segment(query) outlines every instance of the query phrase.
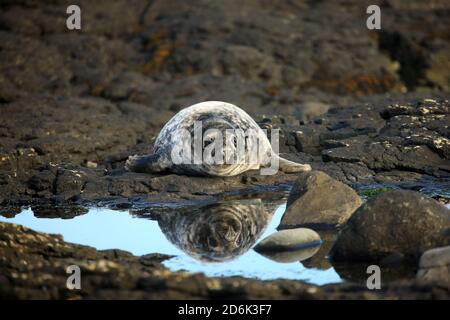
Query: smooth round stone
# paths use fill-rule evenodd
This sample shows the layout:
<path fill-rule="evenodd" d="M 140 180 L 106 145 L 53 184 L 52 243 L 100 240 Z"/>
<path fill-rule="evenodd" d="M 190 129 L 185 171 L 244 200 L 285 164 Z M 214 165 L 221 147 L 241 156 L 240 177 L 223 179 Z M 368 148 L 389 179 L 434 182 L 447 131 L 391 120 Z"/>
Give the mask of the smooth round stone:
<path fill-rule="evenodd" d="M 284 230 L 277 232 L 267 237 L 261 241 L 255 246 L 254 250 L 260 253 L 263 252 L 270 252 L 291 251 L 302 250 L 308 248 L 315 247 L 321 244 L 321 239 L 318 233 L 313 230 L 305 228 L 298 228 L 292 229 Z"/>
<path fill-rule="evenodd" d="M 310 258 L 316 254 L 319 250 L 322 244 L 317 244 L 317 245 L 304 248 L 304 249 L 293 250 L 281 251 L 263 251 L 258 253 L 269 259 L 277 262 L 282 263 L 300 262 Z"/>

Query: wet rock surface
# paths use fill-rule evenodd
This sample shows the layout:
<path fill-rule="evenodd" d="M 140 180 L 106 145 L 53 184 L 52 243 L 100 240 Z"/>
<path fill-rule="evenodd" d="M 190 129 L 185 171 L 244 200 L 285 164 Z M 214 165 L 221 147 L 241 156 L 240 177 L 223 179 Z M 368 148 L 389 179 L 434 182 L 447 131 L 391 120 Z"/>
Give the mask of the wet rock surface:
<path fill-rule="evenodd" d="M 36 299 L 181 299 L 208 298 L 224 299 L 228 298 L 253 299 L 334 299 L 342 298 L 365 299 L 403 298 L 408 299 L 448 299 L 450 295 L 448 287 L 441 285 L 434 285 L 416 280 L 402 281 L 388 284 L 378 291 L 368 291 L 365 286 L 354 284 L 345 284 L 321 286 L 309 285 L 299 281 L 280 280 L 272 281 L 259 281 L 239 277 L 225 278 L 208 278 L 201 274 L 190 274 L 183 272 L 170 272 L 160 263 L 171 256 L 149 255 L 137 257 L 127 252 L 119 250 L 98 251 L 93 248 L 64 242 L 60 236 L 41 233 L 14 224 L 0 223 L 0 250 L 1 254 L 0 265 L 0 296 L 3 300 L 7 298 Z M 74 264 L 79 265 L 82 271 L 81 290 L 68 290 L 66 286 L 67 277 L 66 268 Z"/>
<path fill-rule="evenodd" d="M 417 261 L 426 250 L 450 244 L 450 210 L 436 201 L 417 192 L 401 190 L 396 190 L 383 193 L 371 199 L 357 210 L 350 219 L 339 235 L 331 251 L 331 258 L 336 261 L 353 261 L 357 260 L 364 261 L 379 261 L 393 254 L 401 254 L 405 260 Z"/>
<path fill-rule="evenodd" d="M 260 177 L 244 175 L 240 178 L 209 180 L 210 190 L 205 190 L 203 179 L 198 184 L 179 177 L 132 175 L 122 171 L 124 161 L 129 154 L 149 153 L 155 137 L 165 122 L 182 107 L 207 99 L 224 100 L 244 108 L 265 128 L 281 128 L 281 150 L 289 158 L 309 163 L 345 183 L 421 181 L 448 177 L 448 69 L 443 62 L 450 46 L 445 28 L 449 22 L 448 7 L 444 2 L 429 7 L 415 1 L 411 7 L 391 0 L 383 10 L 383 31 L 379 33 L 362 28 L 367 5 L 359 1 L 351 1 L 313 4 L 309 1 L 273 3 L 264 0 L 226 3 L 198 1 L 195 9 L 181 1 L 169 5 L 162 1 L 119 1 L 106 6 L 100 2 L 80 1 L 83 8 L 83 32 L 69 32 L 64 28 L 66 0 L 45 2 L 3 2 L 0 16 L 1 64 L 6 71 L 0 75 L 0 202 L 12 204 L 44 201 L 54 203 L 142 195 L 151 199 L 181 199 L 241 186 L 292 183 L 293 178 L 286 176 L 256 182 Z M 71 177 L 65 170 L 76 171 Z M 397 170 L 401 174 L 385 174 Z"/>
<path fill-rule="evenodd" d="M 122 167 L 128 155 L 150 153 L 153 142 L 160 129 L 181 108 L 205 100 L 222 100 L 241 106 L 265 129 L 280 128 L 280 150 L 285 158 L 311 165 L 337 180 L 355 187 L 367 184 L 386 185 L 420 191 L 450 188 L 449 147 L 449 65 L 450 40 L 448 36 L 449 4 L 445 1 L 432 2 L 390 0 L 383 2 L 383 31 L 369 31 L 365 28 L 366 10 L 371 1 L 269 1 L 265 0 L 214 2 L 203 0 L 187 3 L 183 1 L 79 1 L 83 17 L 82 32 L 68 31 L 65 26 L 67 1 L 7 1 L 0 5 L 0 213 L 9 217 L 16 215 L 22 206 L 31 206 L 38 216 L 69 218 L 86 213 L 85 205 L 142 210 L 154 203 L 207 203 L 228 198 L 287 192 L 298 176 L 280 173 L 271 177 L 252 172 L 226 178 L 191 177 L 171 174 L 151 175 L 126 172 Z M 317 287 L 294 281 L 264 282 L 238 278 L 223 279 L 169 272 L 160 265 L 161 257 L 135 257 L 120 251 L 103 252 L 66 243 L 56 236 L 46 236 L 24 228 L 1 224 L 1 259 L 0 292 L 2 297 L 25 298 L 388 298 L 449 298 L 448 288 L 415 280 L 386 285 L 381 292 L 368 292 L 363 286 L 351 284 Z M 85 289 L 80 293 L 67 292 L 64 285 L 66 277 L 64 266 L 75 261 L 88 270 Z M 319 252 L 325 254 L 329 248 L 322 246 Z M 315 266 L 314 256 L 307 260 Z"/>
<path fill-rule="evenodd" d="M 356 209 L 362 204 L 362 200 L 354 190 L 348 186 L 332 178 L 326 174 L 320 171 L 313 171 L 301 174 L 294 184 L 290 192 L 287 202 L 287 208 L 278 228 L 281 229 L 292 228 L 302 226 L 309 226 L 318 229 L 323 229 L 343 226 L 351 216 Z"/>
<path fill-rule="evenodd" d="M 297 175 L 279 173 L 273 176 L 260 176 L 259 171 L 249 172 L 236 177 L 220 178 L 192 177 L 169 174 L 152 175 L 126 172 L 123 168 L 124 161 L 130 153 L 151 153 L 151 137 L 134 146 L 137 129 L 142 133 L 156 132 L 163 126 L 163 120 L 157 125 L 150 124 L 135 112 L 133 117 L 140 118 L 141 127 L 128 120 L 128 125 L 122 128 L 121 114 L 116 115 L 118 123 L 109 130 L 102 129 L 114 122 L 114 112 L 109 113 L 108 117 L 85 129 L 75 127 L 72 132 L 64 133 L 70 125 L 77 126 L 82 109 L 73 117 L 52 123 L 55 128 L 48 131 L 45 116 L 33 116 L 31 110 L 11 107 L 3 107 L 9 111 L 0 119 L 9 132 L 34 131 L 32 121 L 36 121 L 37 130 L 43 135 L 29 140 L 25 137 L 16 138 L 8 133 L 0 139 L 2 154 L 0 160 L 0 199 L 3 204 L 13 204 L 42 202 L 79 204 L 108 198 L 112 200 L 117 197 L 135 197 L 150 201 L 206 197 L 237 189 L 250 189 L 254 191 L 263 188 L 292 184 Z M 352 117 L 362 111 L 356 107 L 343 108 L 325 113 L 323 122 L 303 125 L 287 125 L 278 117 L 259 121 L 263 128 L 268 126 L 281 129 L 281 151 L 283 156 L 292 160 L 311 164 L 313 168 L 325 172 L 335 179 L 348 184 L 383 183 L 418 189 L 432 185 L 442 185 L 444 189 L 449 184 L 448 133 L 448 100 L 432 102 L 421 100 L 402 105 L 402 111 L 412 115 L 396 114 L 399 105 L 379 105 L 376 115 L 381 124 L 370 133 L 360 134 L 358 127 L 362 125 L 374 126 L 370 119 L 356 119 L 362 124 L 352 128 Z M 341 116 L 351 120 L 340 129 L 336 129 L 332 124 L 341 123 Z M 416 116 L 424 105 L 435 109 L 422 116 Z M 50 117 L 63 113 L 51 108 L 48 112 Z M 86 111 L 85 118 L 89 118 L 92 111 Z M 129 138 L 122 131 L 130 131 Z M 349 132 L 341 135 L 340 130 Z M 20 119 L 22 112 L 25 119 Z M 25 127 L 18 123 L 26 123 Z"/>

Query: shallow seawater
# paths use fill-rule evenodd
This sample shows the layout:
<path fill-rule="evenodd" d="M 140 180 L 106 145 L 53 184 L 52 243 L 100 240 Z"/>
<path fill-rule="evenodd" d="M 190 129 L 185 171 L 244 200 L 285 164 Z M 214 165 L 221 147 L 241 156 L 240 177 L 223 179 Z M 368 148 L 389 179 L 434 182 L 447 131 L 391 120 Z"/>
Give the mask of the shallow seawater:
<path fill-rule="evenodd" d="M 260 240 L 275 232 L 286 207 L 279 195 L 274 199 L 260 198 L 226 200 L 208 204 L 175 206 L 161 205 L 147 206 L 138 210 L 114 210 L 106 208 L 65 207 L 36 207 L 24 209 L 13 217 L 15 210 L 7 210 L 0 217 L 0 221 L 19 224 L 41 232 L 61 234 L 67 242 L 91 246 L 99 250 L 118 249 L 128 251 L 138 256 L 153 253 L 159 253 L 175 256 L 162 262 L 168 268 L 173 271 L 183 270 L 194 273 L 201 272 L 209 276 L 241 276 L 263 280 L 280 279 L 294 279 L 320 285 L 348 281 L 364 282 L 367 278 L 366 265 L 358 264 L 332 264 L 326 257 L 336 238 L 336 231 L 318 231 L 324 243 L 318 248 L 311 248 L 298 252 L 273 255 L 271 259 L 259 254 L 252 249 Z M 414 276 L 415 269 L 404 267 L 383 268 L 386 279 L 395 279 Z M 450 210 L 448 188 L 432 186 L 418 191 L 442 200 Z M 369 185 L 358 189 L 365 200 L 380 193 L 387 191 L 390 187 Z"/>
<path fill-rule="evenodd" d="M 12 218 L 0 217 L 0 221 L 19 224 L 41 232 L 62 234 L 66 241 L 79 244 L 88 245 L 100 250 L 107 249 L 119 249 L 128 251 L 136 255 L 142 255 L 150 253 L 161 253 L 176 256 L 162 263 L 172 271 L 184 270 L 191 272 L 202 272 L 209 276 L 242 276 L 265 280 L 284 278 L 301 280 L 318 285 L 341 282 L 341 278 L 332 266 L 323 268 L 306 267 L 299 261 L 282 263 L 271 260 L 255 252 L 252 248 L 258 241 L 276 231 L 278 225 L 286 205 L 271 205 L 269 209 L 259 203 L 240 203 L 236 205 L 215 205 L 193 210 L 176 210 L 158 215 L 160 218 L 150 218 L 132 212 L 112 210 L 103 208 L 92 208 L 85 214 L 68 219 L 36 217 L 31 209 L 26 209 Z"/>

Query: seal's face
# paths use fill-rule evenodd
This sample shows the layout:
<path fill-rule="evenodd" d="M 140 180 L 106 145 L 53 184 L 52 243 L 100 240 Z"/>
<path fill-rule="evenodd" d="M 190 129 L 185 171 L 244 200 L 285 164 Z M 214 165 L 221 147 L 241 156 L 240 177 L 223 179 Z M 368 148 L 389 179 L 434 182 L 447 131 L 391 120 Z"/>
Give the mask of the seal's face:
<path fill-rule="evenodd" d="M 172 160 L 179 166 L 173 169 L 182 173 L 188 171 L 196 172 L 203 175 L 224 176 L 232 176 L 251 169 L 259 169 L 260 162 L 258 152 L 258 147 L 259 137 L 262 136 L 260 132 L 242 124 L 239 126 L 220 114 L 200 113 L 191 117 L 190 121 L 186 121 L 174 131 L 177 138 L 171 149 L 171 154 Z M 267 138 L 264 136 L 263 144 L 267 144 Z"/>
<path fill-rule="evenodd" d="M 176 173 L 184 174 L 218 176 L 233 176 L 252 169 L 259 169 L 261 164 L 260 154 L 271 153 L 271 147 L 267 137 L 252 118 L 240 108 L 227 103 L 210 101 L 192 106 L 182 110 L 177 114 L 164 126 L 155 142 L 155 152 L 166 153 L 173 163 L 170 170 Z"/>
<path fill-rule="evenodd" d="M 252 204 L 231 202 L 215 204 L 189 211 L 162 215 L 159 221 L 159 225 L 166 236 L 171 242 L 191 256 L 198 260 L 212 262 L 223 262 L 237 257 L 248 251 L 260 236 L 269 222 L 271 217 L 272 212 L 268 212 L 261 201 Z"/>
<path fill-rule="evenodd" d="M 191 225 L 193 229 L 189 239 L 196 248 L 201 249 L 208 253 L 210 255 L 220 254 L 226 252 L 234 252 L 239 249 L 248 237 L 251 236 L 247 231 L 240 220 L 240 218 L 233 214 L 227 213 L 215 214 L 205 217 L 205 220 L 200 222 L 196 225 Z"/>

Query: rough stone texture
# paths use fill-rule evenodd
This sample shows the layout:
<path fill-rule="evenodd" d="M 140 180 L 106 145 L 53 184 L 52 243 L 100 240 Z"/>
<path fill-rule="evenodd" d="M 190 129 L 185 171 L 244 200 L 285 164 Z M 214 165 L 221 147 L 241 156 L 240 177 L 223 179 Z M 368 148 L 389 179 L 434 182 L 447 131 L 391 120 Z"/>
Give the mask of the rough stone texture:
<path fill-rule="evenodd" d="M 245 108 L 264 128 L 280 128 L 283 157 L 308 164 L 347 184 L 388 183 L 416 190 L 438 186 L 443 188 L 449 185 L 448 150 L 449 47 L 448 27 L 450 19 L 448 1 L 442 0 L 432 2 L 389 0 L 383 2 L 383 31 L 368 31 L 365 27 L 367 0 L 307 1 L 232 0 L 226 1 L 197 0 L 193 2 L 156 0 L 78 1 L 82 9 L 82 31 L 68 31 L 65 26 L 67 0 L 3 0 L 0 7 L 0 214 L 14 217 L 23 205 L 30 206 L 41 216 L 68 218 L 85 213 L 84 204 L 109 205 L 115 208 L 143 208 L 149 203 L 168 201 L 189 202 L 288 190 L 296 175 L 261 177 L 253 172 L 227 179 L 210 179 L 170 175 L 130 174 L 122 169 L 127 155 L 149 153 L 155 137 L 165 122 L 182 107 L 206 100 L 224 100 Z M 91 274 L 99 290 L 87 289 L 83 297 L 285 297 L 397 297 L 448 297 L 448 289 L 424 287 L 409 284 L 389 287 L 381 293 L 368 292 L 359 286 L 317 288 L 294 282 L 262 282 L 238 279 L 216 280 L 224 284 L 223 290 L 210 290 L 204 277 L 149 278 L 150 284 L 138 282 L 142 274 L 115 259 L 126 280 L 108 275 L 100 285 L 98 273 Z M 3 261 L 10 268 L 0 276 L 2 295 L 17 297 L 66 297 L 66 293 L 41 290 L 43 285 L 27 279 L 21 282 L 12 276 L 19 260 Z M 63 271 L 52 265 L 61 258 L 37 251 L 24 260 L 38 258 L 51 267 L 32 271 L 43 278 L 54 277 L 63 282 Z M 57 210 L 46 210 L 57 205 Z"/>
<path fill-rule="evenodd" d="M 426 251 L 421 257 L 419 265 L 419 269 L 417 277 L 428 281 L 438 282 L 450 284 L 450 246 L 445 247 L 437 248 Z"/>
<path fill-rule="evenodd" d="M 182 107 L 207 99 L 224 100 L 241 106 L 259 121 L 263 127 L 281 129 L 281 151 L 308 163 L 345 183 L 363 183 L 383 179 L 397 183 L 406 180 L 420 181 L 431 176 L 440 179 L 449 176 L 448 159 L 448 73 L 447 59 L 450 42 L 446 33 L 449 19 L 447 3 L 424 4 L 420 1 L 411 1 L 412 5 L 402 5 L 395 1 L 387 1 L 383 7 L 383 32 L 369 31 L 363 27 L 369 1 L 297 2 L 273 2 L 265 0 L 218 2 L 198 0 L 194 3 L 137 0 L 129 1 L 79 1 L 83 11 L 83 31 L 68 31 L 65 26 L 65 10 L 70 0 L 38 1 L 2 1 L 0 13 L 0 104 L 0 202 L 16 204 L 43 200 L 54 202 L 145 194 L 151 192 L 145 184 L 132 182 L 136 177 L 112 170 L 122 168 L 127 154 L 148 153 L 155 136 L 166 121 Z M 59 177 L 59 167 L 68 165 L 71 170 L 97 169 L 70 184 L 70 190 L 55 186 L 55 180 L 67 179 L 66 173 Z M 163 184 L 172 179 L 158 179 L 151 184 L 167 190 L 168 198 L 180 198 L 204 191 L 194 189 L 190 194 Z M 387 177 L 384 172 L 393 170 L 403 171 L 408 174 Z M 437 98 L 437 103 L 419 101 L 415 98 Z M 100 176 L 112 183 L 97 182 Z M 219 189 L 222 182 L 210 182 Z"/>
<path fill-rule="evenodd" d="M 415 191 L 395 190 L 383 193 L 371 199 L 355 212 L 341 232 L 331 251 L 331 259 L 338 261 L 379 261 L 392 254 L 397 253 L 404 255 L 406 260 L 418 260 L 424 251 L 429 249 L 450 244 L 450 210 L 438 202 Z"/>
<path fill-rule="evenodd" d="M 333 179 L 326 174 L 320 171 L 313 171 L 301 174 L 294 184 L 287 200 L 287 208 L 278 227 L 280 229 L 291 228 L 301 226 L 312 226 L 315 228 L 322 228 L 339 227 L 344 225 L 358 207 L 362 204 L 362 200 L 354 190 L 348 186 L 340 182 Z"/>
<path fill-rule="evenodd" d="M 398 169 L 430 174 L 437 176 L 448 176 L 450 160 L 448 150 L 450 145 L 448 124 L 449 104 L 448 100 L 440 101 L 426 99 L 415 103 L 405 104 L 392 104 L 381 110 L 380 114 L 386 121 L 383 126 L 375 129 L 373 138 L 365 135 L 357 135 L 340 140 L 344 145 L 322 151 L 322 156 L 325 161 L 356 163 L 360 163 L 372 170 L 387 170 Z"/>
<path fill-rule="evenodd" d="M 402 281 L 386 284 L 381 290 L 369 291 L 365 286 L 351 283 L 325 286 L 316 286 L 297 281 L 282 280 L 270 281 L 258 281 L 239 277 L 225 278 L 208 278 L 201 274 L 190 274 L 183 272 L 170 272 L 160 262 L 171 257 L 154 254 L 137 257 L 127 252 L 119 250 L 98 251 L 92 248 L 64 242 L 60 236 L 41 233 L 14 224 L 0 223 L 0 299 L 196 299 L 200 298 L 217 299 L 355 299 L 450 299 L 450 292 L 448 287 L 438 284 L 433 285 L 417 280 Z M 81 290 L 67 290 L 66 285 L 67 278 L 66 267 L 73 264 L 79 265 L 82 273 L 82 283 Z"/>

